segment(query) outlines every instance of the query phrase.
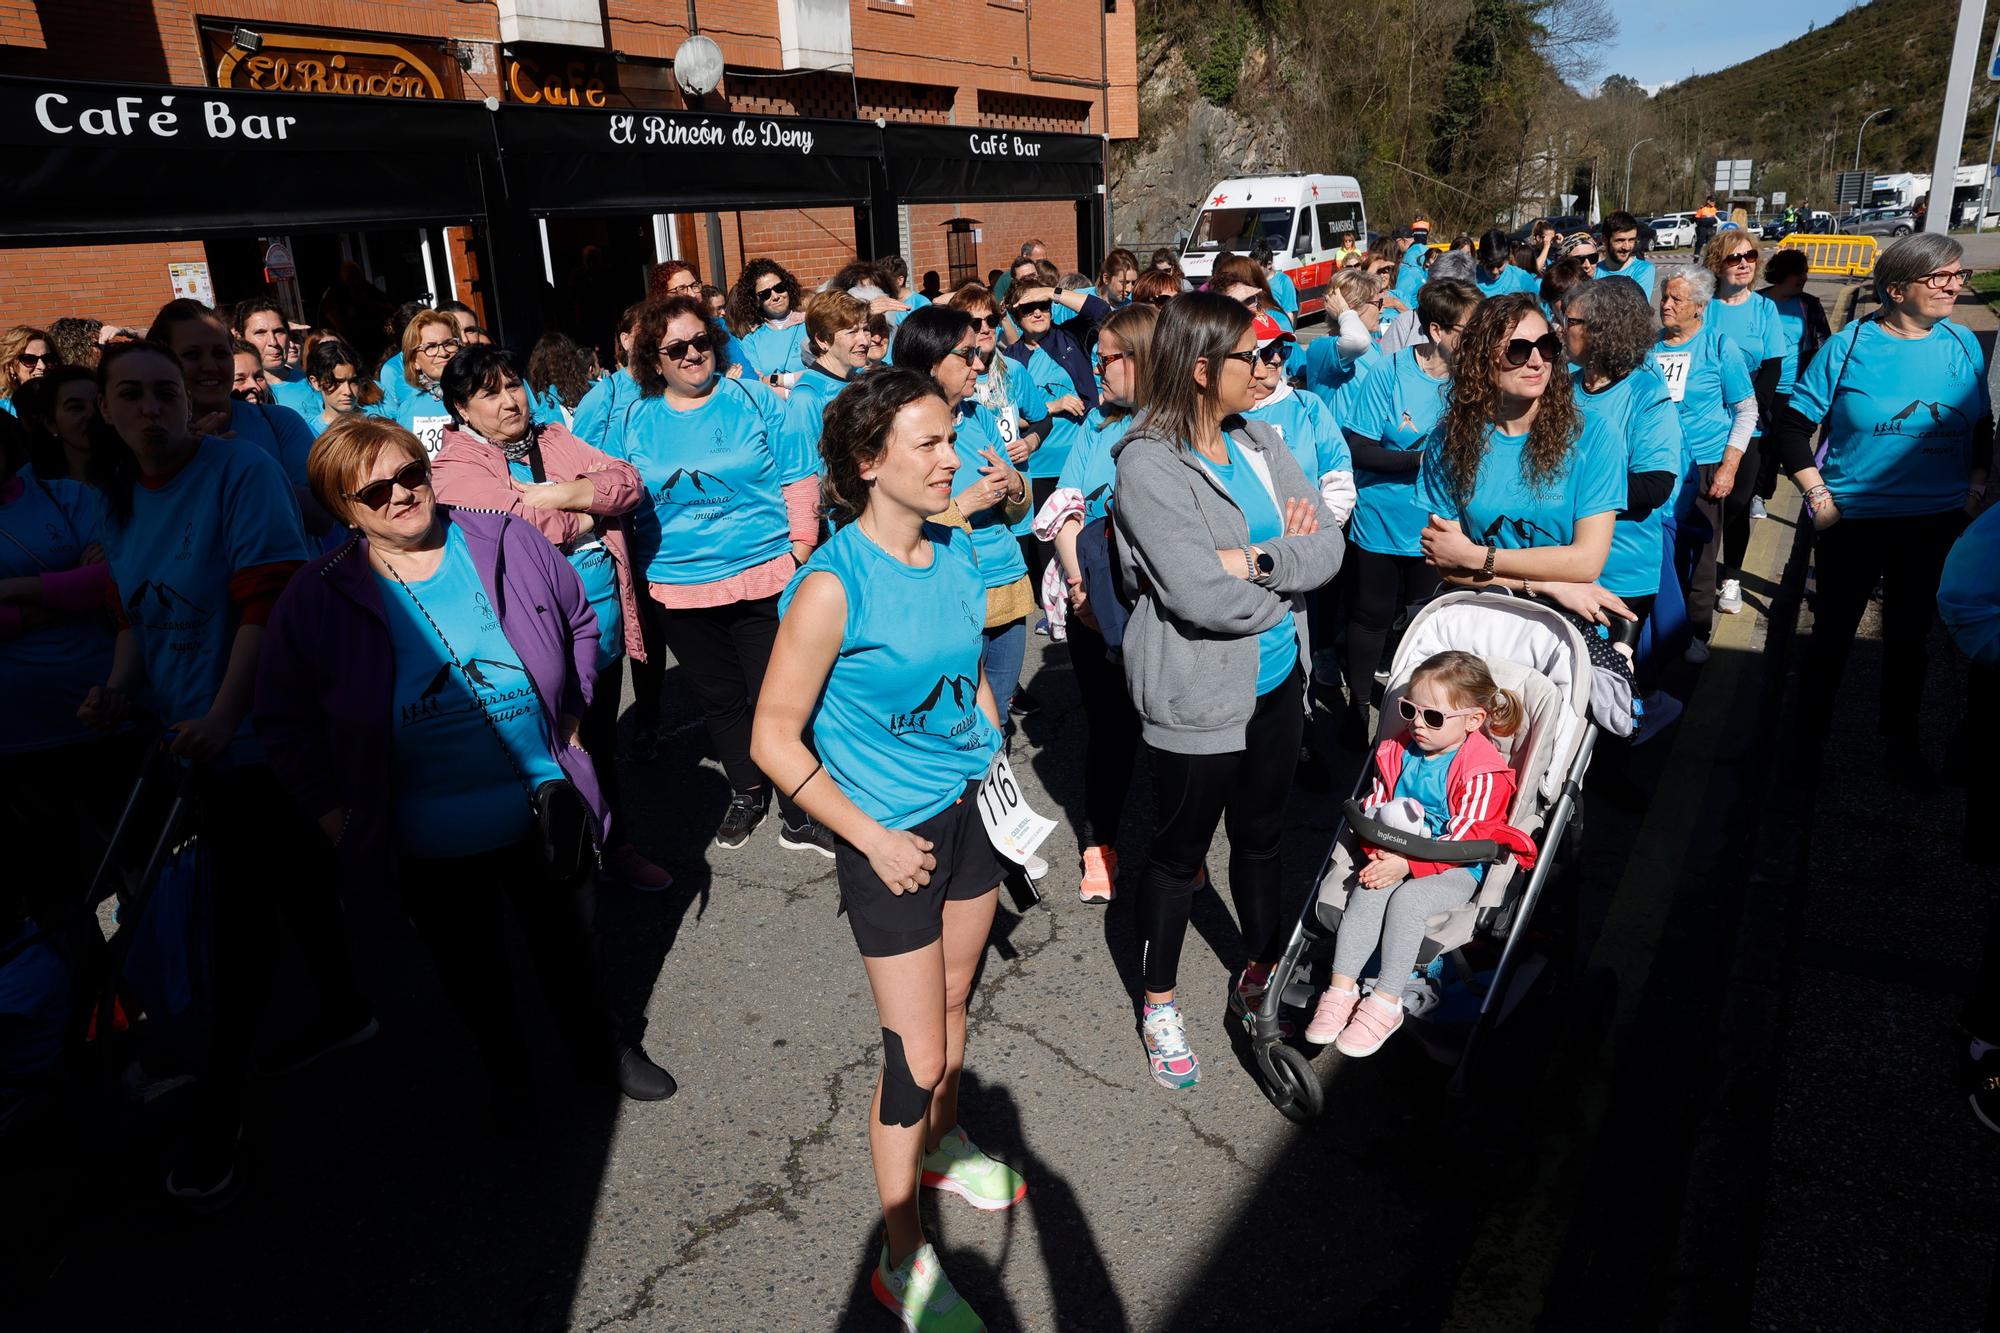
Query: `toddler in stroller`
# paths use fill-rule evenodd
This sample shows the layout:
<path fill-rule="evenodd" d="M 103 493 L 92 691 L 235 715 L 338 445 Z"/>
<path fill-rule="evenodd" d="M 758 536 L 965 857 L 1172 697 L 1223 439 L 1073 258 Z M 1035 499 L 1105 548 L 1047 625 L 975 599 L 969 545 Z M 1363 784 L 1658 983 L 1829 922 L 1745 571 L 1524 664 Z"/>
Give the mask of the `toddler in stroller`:
<path fill-rule="evenodd" d="M 1304 1035 L 1317 1046 L 1331 1042 L 1347 1057 L 1371 1056 L 1403 1024 L 1404 996 L 1430 917 L 1470 902 L 1477 895 L 1486 865 L 1426 858 L 1443 854 L 1433 842 L 1481 843 L 1511 851 L 1523 869 L 1532 866 L 1537 851 L 1529 836 L 1505 822 L 1515 794 L 1516 776 L 1488 735 L 1510 736 L 1520 727 L 1524 710 L 1519 696 L 1497 685 L 1484 661 L 1470 653 L 1452 650 L 1435 654 L 1418 665 L 1397 705 L 1406 727 L 1377 744 L 1369 796 L 1361 803 L 1378 836 L 1360 840 L 1361 859 L 1336 934 L 1330 982 Z M 1364 1001 L 1357 975 L 1380 944 L 1377 983 Z"/>

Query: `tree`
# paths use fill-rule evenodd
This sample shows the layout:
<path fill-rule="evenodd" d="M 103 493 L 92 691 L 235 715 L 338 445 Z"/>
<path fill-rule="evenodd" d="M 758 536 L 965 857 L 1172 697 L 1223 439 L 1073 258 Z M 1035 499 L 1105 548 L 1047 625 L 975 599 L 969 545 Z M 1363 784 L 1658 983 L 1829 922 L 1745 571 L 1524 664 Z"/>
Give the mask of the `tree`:
<path fill-rule="evenodd" d="M 1599 86 L 1599 96 L 1609 100 L 1646 100 L 1648 96 L 1645 90 L 1634 78 L 1621 74 L 1613 74 L 1606 77 Z"/>

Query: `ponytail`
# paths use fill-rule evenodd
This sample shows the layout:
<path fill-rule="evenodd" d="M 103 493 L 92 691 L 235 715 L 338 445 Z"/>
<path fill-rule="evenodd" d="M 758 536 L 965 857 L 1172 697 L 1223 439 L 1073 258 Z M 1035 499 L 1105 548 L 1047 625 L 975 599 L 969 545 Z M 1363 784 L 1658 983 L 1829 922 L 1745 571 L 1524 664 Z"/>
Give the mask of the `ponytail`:
<path fill-rule="evenodd" d="M 1490 700 L 1485 706 L 1488 712 L 1488 729 L 1494 736 L 1507 737 L 1516 733 L 1525 721 L 1524 705 L 1517 694 L 1511 690 L 1495 685 Z"/>

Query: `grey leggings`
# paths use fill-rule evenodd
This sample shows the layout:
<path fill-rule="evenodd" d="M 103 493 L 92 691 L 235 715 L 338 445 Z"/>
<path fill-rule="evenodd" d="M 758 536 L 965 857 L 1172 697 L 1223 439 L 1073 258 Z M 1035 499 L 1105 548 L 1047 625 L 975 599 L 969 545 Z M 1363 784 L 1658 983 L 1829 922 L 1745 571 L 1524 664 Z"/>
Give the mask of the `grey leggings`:
<path fill-rule="evenodd" d="M 1358 978 L 1379 941 L 1381 948 L 1378 987 L 1386 995 L 1401 996 L 1410 978 L 1429 917 L 1471 901 L 1479 889 L 1470 869 L 1452 868 L 1434 875 L 1406 879 L 1390 889 L 1372 889 L 1353 883 L 1337 934 L 1333 965 L 1334 973 Z"/>

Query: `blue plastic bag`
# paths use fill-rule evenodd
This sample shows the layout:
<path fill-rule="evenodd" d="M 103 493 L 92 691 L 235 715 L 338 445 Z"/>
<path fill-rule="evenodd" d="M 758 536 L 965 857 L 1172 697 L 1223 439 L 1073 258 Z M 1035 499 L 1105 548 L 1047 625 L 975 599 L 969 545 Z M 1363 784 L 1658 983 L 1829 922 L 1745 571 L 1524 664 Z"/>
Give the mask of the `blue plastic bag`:
<path fill-rule="evenodd" d="M 165 857 L 138 919 L 124 963 L 123 976 L 133 997 L 152 1020 L 169 1023 L 198 1022 L 206 1016 L 211 996 L 210 982 L 213 909 L 212 869 L 199 837 L 184 843 Z"/>

